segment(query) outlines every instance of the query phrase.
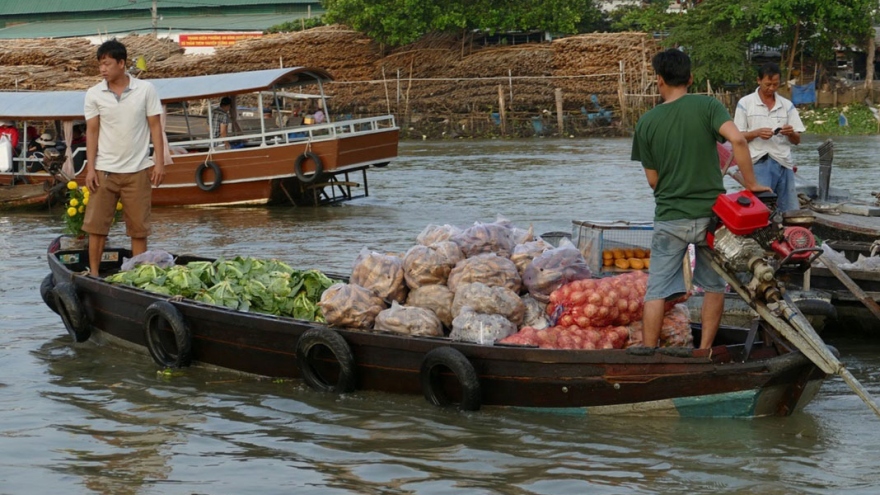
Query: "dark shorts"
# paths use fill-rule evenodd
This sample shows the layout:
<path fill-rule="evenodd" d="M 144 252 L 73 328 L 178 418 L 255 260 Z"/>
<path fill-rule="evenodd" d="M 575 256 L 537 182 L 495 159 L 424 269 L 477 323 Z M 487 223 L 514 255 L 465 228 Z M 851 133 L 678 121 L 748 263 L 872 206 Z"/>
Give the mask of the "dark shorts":
<path fill-rule="evenodd" d="M 151 193 L 152 187 L 150 181 L 151 167 L 135 173 L 110 173 L 102 171 L 98 171 L 100 187 L 90 195 L 84 219 L 83 230 L 89 234 L 108 235 L 116 210 L 117 202 L 123 202 L 123 215 L 126 226 L 126 234 L 133 238 L 146 238 L 150 235 Z"/>

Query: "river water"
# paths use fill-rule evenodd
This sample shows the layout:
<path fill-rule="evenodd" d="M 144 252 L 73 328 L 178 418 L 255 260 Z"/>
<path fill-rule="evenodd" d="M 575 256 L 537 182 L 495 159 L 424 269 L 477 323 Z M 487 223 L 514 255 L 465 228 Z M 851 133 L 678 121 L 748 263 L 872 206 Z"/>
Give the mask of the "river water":
<path fill-rule="evenodd" d="M 44 249 L 61 228 L 60 211 L 0 215 L 0 494 L 264 494 L 287 493 L 344 494 L 594 494 L 876 494 L 880 489 L 880 420 L 837 378 L 829 379 L 806 410 L 791 417 L 744 420 L 616 417 L 564 418 L 490 408 L 473 414 L 431 408 L 422 398 L 359 392 L 339 398 L 317 394 L 298 382 L 276 383 L 196 368 L 163 377 L 149 357 L 91 343 L 72 345 L 59 318 L 41 303 L 38 288 L 47 270 Z M 389 167 L 370 171 L 370 196 L 337 207 L 307 208 L 157 209 L 151 247 L 201 255 L 277 257 L 296 266 L 346 272 L 362 247 L 404 252 L 428 223 L 465 225 L 502 216 L 537 233 L 570 230 L 572 220 L 650 220 L 653 202 L 639 164 L 629 161 L 629 139 L 402 142 L 401 157 Z M 833 181 L 866 200 L 879 188 L 877 159 L 880 137 L 837 138 Z M 828 337 L 854 375 L 876 396 L 880 398 L 880 338 L 840 335 Z M 815 181 L 818 137 L 807 136 L 798 151 L 802 177 Z M 116 227 L 110 242 L 128 242 Z"/>

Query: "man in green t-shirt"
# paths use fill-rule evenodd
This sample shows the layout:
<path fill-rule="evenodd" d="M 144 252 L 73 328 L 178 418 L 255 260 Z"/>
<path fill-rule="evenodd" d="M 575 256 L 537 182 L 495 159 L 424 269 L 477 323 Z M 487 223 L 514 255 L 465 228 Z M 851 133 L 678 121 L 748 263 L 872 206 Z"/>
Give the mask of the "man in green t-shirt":
<path fill-rule="evenodd" d="M 771 191 L 755 179 L 747 141 L 737 128 L 724 106 L 712 97 L 686 94 L 692 81 L 690 58 L 680 50 L 670 49 L 657 54 L 651 61 L 657 77 L 657 84 L 663 103 L 644 114 L 636 124 L 631 159 L 642 163 L 656 202 L 651 250 L 651 262 L 643 318 L 644 346 L 655 347 L 658 343 L 666 302 L 686 293 L 682 261 L 690 244 L 706 247 L 706 235 L 712 215 L 712 207 L 719 195 L 725 193 L 716 144 L 727 139 L 733 146 L 733 153 L 747 188 L 754 192 Z M 699 348 L 703 349 L 711 347 L 719 325 L 724 305 L 725 281 L 710 267 L 708 250 L 698 248 L 693 282 L 705 290 L 702 311 L 702 336 Z"/>

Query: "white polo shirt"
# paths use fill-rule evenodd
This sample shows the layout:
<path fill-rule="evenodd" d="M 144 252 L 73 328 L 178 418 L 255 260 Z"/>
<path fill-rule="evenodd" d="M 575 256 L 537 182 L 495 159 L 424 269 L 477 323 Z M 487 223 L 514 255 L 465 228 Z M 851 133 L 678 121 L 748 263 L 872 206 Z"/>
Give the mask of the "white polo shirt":
<path fill-rule="evenodd" d="M 790 124 L 796 132 L 801 133 L 806 130 L 799 116 L 798 110 L 791 101 L 777 94 L 775 96 L 775 103 L 772 109 L 767 107 L 761 99 L 757 88 L 755 92 L 740 99 L 735 110 L 734 123 L 741 132 L 745 132 L 766 127 L 774 129 Z M 786 168 L 792 168 L 794 164 L 791 152 L 791 144 L 786 136 L 779 134 L 765 140 L 757 137 L 748 143 L 753 163 L 768 154 Z"/>
<path fill-rule="evenodd" d="M 84 115 L 87 120 L 99 115 L 100 121 L 97 157 L 95 166 L 96 170 L 120 173 L 133 173 L 153 165 L 153 161 L 149 154 L 149 147 L 151 139 L 147 117 L 162 114 L 162 106 L 156 90 L 151 83 L 137 79 L 130 75 L 129 85 L 119 98 L 109 89 L 106 80 L 102 81 L 88 90 L 85 98 Z"/>

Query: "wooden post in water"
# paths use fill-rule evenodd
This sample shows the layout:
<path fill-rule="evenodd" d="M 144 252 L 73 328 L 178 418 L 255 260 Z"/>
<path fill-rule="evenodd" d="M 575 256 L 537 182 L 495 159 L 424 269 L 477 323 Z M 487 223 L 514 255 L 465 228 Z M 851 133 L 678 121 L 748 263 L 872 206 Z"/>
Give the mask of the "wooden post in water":
<path fill-rule="evenodd" d="M 503 87 L 500 83 L 498 87 L 499 113 L 501 130 L 502 137 L 506 135 L 506 113 L 504 95 L 504 91 Z"/>
<path fill-rule="evenodd" d="M 619 80 L 618 91 L 621 119 L 621 127 L 626 129 L 627 121 L 627 112 L 625 90 L 625 79 L 624 62 L 622 59 L 619 63 Z"/>
<path fill-rule="evenodd" d="M 561 88 L 555 88 L 555 94 L 557 119 L 559 135 L 563 136 L 564 134 L 563 101 L 562 90 Z"/>

